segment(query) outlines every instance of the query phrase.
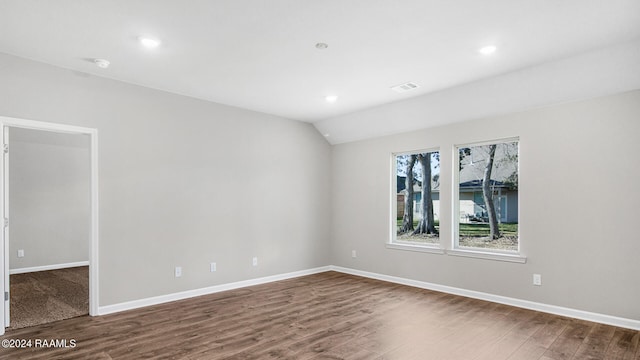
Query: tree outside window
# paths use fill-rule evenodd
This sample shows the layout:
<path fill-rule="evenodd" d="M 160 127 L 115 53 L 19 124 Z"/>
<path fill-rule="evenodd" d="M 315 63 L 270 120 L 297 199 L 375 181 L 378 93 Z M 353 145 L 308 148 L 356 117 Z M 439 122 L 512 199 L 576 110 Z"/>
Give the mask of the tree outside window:
<path fill-rule="evenodd" d="M 397 203 L 395 230 L 392 236 L 392 243 L 407 243 L 415 245 L 423 244 L 428 245 L 439 244 L 439 187 L 440 156 L 438 150 L 429 150 L 420 152 L 400 154 L 395 155 L 396 189 L 395 196 Z"/>
<path fill-rule="evenodd" d="M 517 252 L 519 248 L 518 229 L 518 140 L 513 140 L 479 145 L 465 145 L 457 147 L 459 159 L 457 189 L 457 209 L 459 213 L 455 243 L 455 247 L 513 252 Z"/>

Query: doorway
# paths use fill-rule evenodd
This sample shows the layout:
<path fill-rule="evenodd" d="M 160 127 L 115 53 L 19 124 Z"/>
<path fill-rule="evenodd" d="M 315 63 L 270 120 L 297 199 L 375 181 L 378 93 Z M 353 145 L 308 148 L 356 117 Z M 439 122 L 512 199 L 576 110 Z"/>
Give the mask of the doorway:
<path fill-rule="evenodd" d="M 18 273 L 88 266 L 89 315 L 96 315 L 98 299 L 98 278 L 97 163 L 97 130 L 86 128 L 11 118 L 0 117 L 4 153 L 1 158 L 2 182 L 0 218 L 4 220 L 0 261 L 0 283 L 4 293 L 5 302 L 0 311 L 0 318 L 4 320 L 4 326 L 0 327 L 0 335 L 11 323 L 11 272 Z M 86 157 L 82 182 L 66 178 L 65 165 L 58 160 L 68 155 Z M 70 208 L 51 209 L 51 203 L 56 204 L 56 197 L 73 197 L 73 191 L 69 192 L 70 187 L 84 198 L 73 200 Z M 53 233 L 57 230 L 68 243 L 37 242 L 39 237 L 46 237 L 46 231 Z M 25 153 L 33 158 L 40 157 L 38 171 L 25 169 Z M 51 216 L 57 212 L 64 213 L 64 217 Z M 47 185 L 49 190 L 42 192 L 39 187 Z M 51 169 L 49 175 L 42 172 L 43 168 Z M 38 219 L 42 219 L 43 224 L 33 226 Z M 74 220 L 80 226 L 69 226 Z M 33 189 L 42 194 L 33 194 Z M 12 146 L 16 152 L 12 157 Z M 65 146 L 51 147 L 51 145 L 61 145 Z M 13 197 L 17 204 L 11 202 Z"/>

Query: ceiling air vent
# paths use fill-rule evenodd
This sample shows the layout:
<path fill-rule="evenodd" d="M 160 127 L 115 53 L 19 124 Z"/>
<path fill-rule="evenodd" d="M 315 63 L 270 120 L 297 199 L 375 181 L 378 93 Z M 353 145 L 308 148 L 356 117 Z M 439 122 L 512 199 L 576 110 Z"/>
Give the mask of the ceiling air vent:
<path fill-rule="evenodd" d="M 399 93 L 407 92 L 408 91 L 413 90 L 419 87 L 419 85 L 415 83 L 411 82 L 408 82 L 406 83 L 391 87 L 392 90 Z"/>

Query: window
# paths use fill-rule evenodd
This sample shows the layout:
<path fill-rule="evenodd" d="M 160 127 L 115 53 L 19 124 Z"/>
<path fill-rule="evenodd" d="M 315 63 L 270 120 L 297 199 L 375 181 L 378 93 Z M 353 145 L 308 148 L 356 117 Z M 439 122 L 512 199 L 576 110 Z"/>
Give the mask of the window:
<path fill-rule="evenodd" d="M 457 174 L 454 191 L 457 195 L 455 202 L 457 215 L 454 247 L 459 249 L 468 250 L 515 253 L 519 251 L 518 223 L 519 219 L 518 210 L 518 158 L 519 144 L 517 139 L 488 143 L 457 146 L 458 158 Z"/>
<path fill-rule="evenodd" d="M 395 185 L 393 195 L 395 206 L 392 216 L 392 225 L 391 243 L 424 246 L 439 245 L 439 217 L 440 185 L 439 167 L 440 155 L 438 150 L 426 150 L 424 151 L 399 154 L 394 154 L 394 161 Z"/>

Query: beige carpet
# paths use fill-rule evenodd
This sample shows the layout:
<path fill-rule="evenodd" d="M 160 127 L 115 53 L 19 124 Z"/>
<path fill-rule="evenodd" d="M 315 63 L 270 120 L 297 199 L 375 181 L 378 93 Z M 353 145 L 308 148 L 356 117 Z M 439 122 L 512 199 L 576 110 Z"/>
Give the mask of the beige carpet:
<path fill-rule="evenodd" d="M 88 287 L 89 279 L 87 266 L 55 270 L 10 275 L 11 300 L 10 305 L 10 328 L 14 329 L 32 326 L 80 316 L 88 314 Z"/>

